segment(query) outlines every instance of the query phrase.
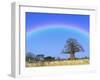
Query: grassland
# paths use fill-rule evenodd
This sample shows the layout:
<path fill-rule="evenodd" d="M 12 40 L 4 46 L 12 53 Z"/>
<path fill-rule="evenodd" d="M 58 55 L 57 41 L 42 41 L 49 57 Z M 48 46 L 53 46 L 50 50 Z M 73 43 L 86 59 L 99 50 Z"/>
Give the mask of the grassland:
<path fill-rule="evenodd" d="M 55 61 L 46 61 L 40 62 L 42 61 L 36 62 L 31 62 L 33 63 L 26 62 L 26 67 L 35 67 L 48 66 L 58 66 L 71 65 L 80 65 L 89 64 L 89 59 L 81 59 L 77 60 L 69 60 Z"/>

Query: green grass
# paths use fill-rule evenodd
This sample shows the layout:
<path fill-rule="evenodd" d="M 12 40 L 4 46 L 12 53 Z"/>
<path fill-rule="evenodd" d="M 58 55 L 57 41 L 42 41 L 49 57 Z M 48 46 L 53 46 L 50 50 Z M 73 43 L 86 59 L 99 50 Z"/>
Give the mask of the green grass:
<path fill-rule="evenodd" d="M 26 67 L 35 67 L 48 66 L 58 66 L 71 65 L 78 65 L 89 64 L 89 59 L 80 59 L 78 60 L 70 60 L 56 61 L 45 61 L 43 62 L 39 61 L 41 62 L 32 63 L 26 62 Z"/>

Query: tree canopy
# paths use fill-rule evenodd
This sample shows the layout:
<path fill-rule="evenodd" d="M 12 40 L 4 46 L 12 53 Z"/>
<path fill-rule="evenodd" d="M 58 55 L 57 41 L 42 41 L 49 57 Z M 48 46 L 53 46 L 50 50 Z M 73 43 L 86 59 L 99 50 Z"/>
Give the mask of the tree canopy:
<path fill-rule="evenodd" d="M 77 40 L 73 38 L 69 38 L 66 42 L 63 50 L 62 53 L 69 54 L 70 54 L 70 58 L 75 58 L 75 55 L 73 55 L 77 52 L 84 51 L 83 47 L 81 46 Z"/>

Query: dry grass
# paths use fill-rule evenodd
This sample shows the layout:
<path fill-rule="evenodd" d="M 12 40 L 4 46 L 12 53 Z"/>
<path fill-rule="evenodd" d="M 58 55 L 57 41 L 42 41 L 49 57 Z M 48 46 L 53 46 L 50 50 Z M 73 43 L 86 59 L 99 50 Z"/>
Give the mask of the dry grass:
<path fill-rule="evenodd" d="M 56 61 L 47 61 L 43 62 L 31 63 L 26 62 L 26 67 L 35 67 L 48 66 L 56 66 L 69 65 L 78 65 L 89 64 L 89 59 L 82 59 L 80 60 L 70 60 Z"/>

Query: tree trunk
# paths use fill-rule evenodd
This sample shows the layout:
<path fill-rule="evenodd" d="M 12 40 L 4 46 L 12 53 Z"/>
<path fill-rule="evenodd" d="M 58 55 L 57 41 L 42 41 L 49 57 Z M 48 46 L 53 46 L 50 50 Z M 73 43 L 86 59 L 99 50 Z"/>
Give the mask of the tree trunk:
<path fill-rule="evenodd" d="M 73 53 L 70 54 L 70 59 L 75 59 L 75 54 Z"/>

